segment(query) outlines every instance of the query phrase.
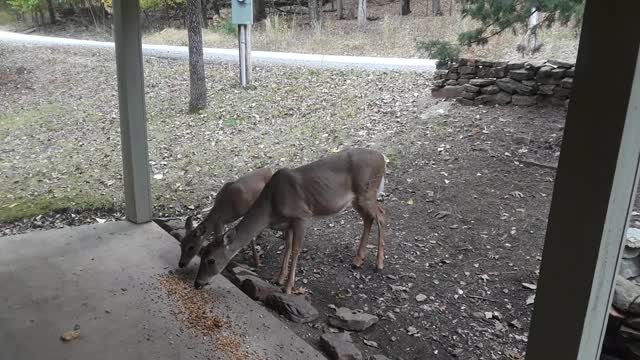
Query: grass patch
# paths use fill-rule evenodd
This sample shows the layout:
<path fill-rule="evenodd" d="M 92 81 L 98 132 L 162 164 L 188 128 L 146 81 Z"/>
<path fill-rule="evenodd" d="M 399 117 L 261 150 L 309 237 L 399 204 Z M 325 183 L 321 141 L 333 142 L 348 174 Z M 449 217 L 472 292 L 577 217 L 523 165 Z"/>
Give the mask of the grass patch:
<path fill-rule="evenodd" d="M 98 197 L 87 195 L 81 195 L 74 197 L 65 196 L 63 197 L 44 197 L 16 199 L 12 202 L 0 206 L 0 221 L 13 221 L 26 218 L 30 218 L 39 215 L 51 212 L 57 212 L 69 209 L 87 210 L 92 209 L 108 209 L 114 207 L 114 203 L 110 198 L 104 197 Z"/>
<path fill-rule="evenodd" d="M 18 129 L 30 126 L 42 125 L 46 129 L 50 129 L 50 119 L 57 116 L 64 114 L 65 110 L 62 106 L 56 105 L 43 105 L 32 109 L 14 113 L 0 113 L 0 136 L 6 136 Z"/>

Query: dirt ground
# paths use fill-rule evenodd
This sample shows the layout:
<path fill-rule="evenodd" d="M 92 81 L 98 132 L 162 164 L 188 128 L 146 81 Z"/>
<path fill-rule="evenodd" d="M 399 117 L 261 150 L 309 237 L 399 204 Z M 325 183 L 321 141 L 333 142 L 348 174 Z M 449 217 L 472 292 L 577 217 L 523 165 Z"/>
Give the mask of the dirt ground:
<path fill-rule="evenodd" d="M 297 285 L 309 289 L 311 302 L 320 310 L 321 318 L 309 325 L 287 324 L 315 346 L 333 304 L 377 314 L 382 320 L 364 333 L 353 335 L 358 347 L 368 354 L 384 354 L 393 359 L 520 359 L 524 352 L 532 306 L 526 302 L 534 292 L 522 283 L 535 284 L 553 184 L 554 170 L 518 161 L 554 164 L 558 154 L 557 140 L 562 131 L 565 113 L 562 108 L 466 107 L 429 97 L 429 74 L 310 70 L 295 68 L 256 68 L 256 90 L 243 91 L 235 87 L 237 69 L 228 65 L 207 66 L 210 109 L 201 115 L 187 115 L 188 79 L 186 63 L 155 59 L 145 60 L 151 160 L 153 182 L 157 216 L 181 216 L 198 213 L 210 205 L 216 190 L 225 181 L 258 166 L 297 166 L 349 145 L 379 149 L 389 157 L 384 203 L 387 212 L 385 272 L 373 272 L 374 248 L 370 249 L 369 260 L 361 271 L 353 271 L 349 265 L 363 225 L 353 210 L 314 222 L 306 238 L 299 268 Z M 113 55 L 91 51 L 11 47 L 0 53 L 0 143 L 1 233 L 6 235 L 31 230 L 121 218 L 120 154 Z M 262 275 L 269 278 L 276 273 L 283 242 L 270 231 L 259 244 L 264 252 Z M 11 219 L 16 212 L 29 210 L 30 198 L 43 203 L 39 212 L 20 220 Z M 96 194 L 108 204 L 106 211 L 90 210 L 99 207 L 87 194 Z M 66 211 L 75 204 L 83 205 L 88 211 Z M 364 339 L 378 343 L 378 349 L 364 345 Z M 376 244 L 374 231 L 370 244 Z M 415 298 L 422 293 L 424 302 Z"/>

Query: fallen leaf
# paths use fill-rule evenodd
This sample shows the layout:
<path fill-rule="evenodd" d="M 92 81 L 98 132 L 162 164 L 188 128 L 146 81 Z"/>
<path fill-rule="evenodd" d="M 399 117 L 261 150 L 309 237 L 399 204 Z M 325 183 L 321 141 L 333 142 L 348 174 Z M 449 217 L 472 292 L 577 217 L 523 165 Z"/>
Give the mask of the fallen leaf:
<path fill-rule="evenodd" d="M 415 297 L 416 301 L 421 302 L 425 301 L 427 298 L 427 296 L 423 294 L 419 294 Z"/>
<path fill-rule="evenodd" d="M 378 348 L 379 346 L 377 342 L 373 341 L 368 341 L 370 340 L 363 339 L 364 344 L 366 344 L 366 345 L 374 348 Z"/>
<path fill-rule="evenodd" d="M 153 178 L 159 180 L 163 178 L 163 174 L 161 173 L 157 174 L 155 174 L 154 173 Z"/>
<path fill-rule="evenodd" d="M 78 338 L 80 336 L 80 332 L 77 330 L 71 330 L 66 332 L 61 336 L 61 340 L 65 342 L 68 342 Z"/>
<path fill-rule="evenodd" d="M 528 297 L 526 301 L 526 305 L 529 305 L 534 304 L 535 300 L 535 294 L 533 294 Z"/>
<path fill-rule="evenodd" d="M 414 203 L 413 199 L 409 199 L 407 202 L 408 205 L 413 205 Z"/>
<path fill-rule="evenodd" d="M 524 287 L 531 290 L 536 290 L 537 288 L 538 287 L 534 284 L 526 283 L 522 283 L 523 287 Z"/>
<path fill-rule="evenodd" d="M 106 219 L 99 218 L 95 218 L 96 221 L 100 224 L 105 223 L 106 221 Z"/>

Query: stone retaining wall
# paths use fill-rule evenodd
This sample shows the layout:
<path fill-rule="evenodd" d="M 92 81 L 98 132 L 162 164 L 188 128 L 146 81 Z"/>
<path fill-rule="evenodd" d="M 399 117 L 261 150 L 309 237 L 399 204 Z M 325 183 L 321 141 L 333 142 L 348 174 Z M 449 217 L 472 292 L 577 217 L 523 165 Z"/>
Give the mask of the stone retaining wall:
<path fill-rule="evenodd" d="M 529 106 L 541 103 L 550 103 L 554 105 L 567 105 L 570 97 L 575 69 L 574 64 L 553 60 L 533 62 L 496 62 L 471 59 L 460 59 L 458 63 L 448 64 L 439 64 L 434 76 L 433 86 L 431 90 L 433 97 L 454 98 L 463 105 L 505 105 L 510 104 L 522 106 Z"/>

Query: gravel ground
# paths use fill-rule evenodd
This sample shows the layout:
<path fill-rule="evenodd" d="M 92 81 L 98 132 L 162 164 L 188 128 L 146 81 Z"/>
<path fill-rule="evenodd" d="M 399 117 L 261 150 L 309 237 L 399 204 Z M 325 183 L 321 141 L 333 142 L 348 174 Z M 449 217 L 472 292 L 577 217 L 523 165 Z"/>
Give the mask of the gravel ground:
<path fill-rule="evenodd" d="M 348 267 L 362 226 L 353 211 L 316 221 L 309 232 L 299 266 L 299 284 L 311 290 L 311 301 L 322 312 L 319 320 L 309 325 L 289 325 L 301 336 L 316 345 L 331 304 L 378 314 L 383 320 L 364 333 L 353 335 L 358 346 L 367 354 L 382 353 L 394 359 L 437 359 L 522 359 L 532 307 L 526 303 L 535 292 L 522 284 L 535 284 L 554 175 L 552 169 L 522 164 L 521 159 L 551 164 L 557 160 L 558 142 L 565 118 L 563 108 L 464 107 L 430 98 L 428 74 L 316 70 L 268 67 L 255 69 L 255 89 L 239 90 L 234 65 L 207 65 L 210 108 L 200 115 L 187 115 L 188 81 L 187 63 L 147 58 L 145 68 L 153 194 L 157 216 L 183 216 L 209 206 L 222 183 L 259 166 L 297 166 L 347 146 L 362 146 L 382 150 L 390 159 L 384 203 L 388 216 L 386 269 L 381 275 L 373 272 L 372 260 L 359 272 Z M 121 219 L 122 191 L 114 60 L 107 52 L 15 46 L 3 48 L 0 54 L 0 154 L 0 231 L 4 234 L 29 231 L 33 225 L 44 228 Z M 260 242 L 264 257 L 260 275 L 270 278 L 278 266 L 282 243 L 273 232 Z M 378 350 L 363 344 L 364 339 L 380 344 Z M 94 209 L 90 211 L 63 211 L 66 207 Z M 45 212 L 40 218 L 13 219 Z"/>

